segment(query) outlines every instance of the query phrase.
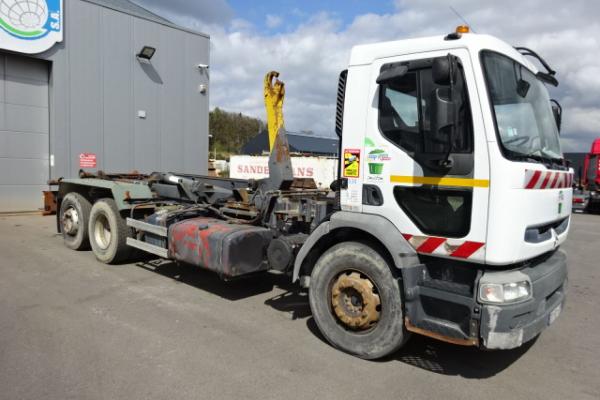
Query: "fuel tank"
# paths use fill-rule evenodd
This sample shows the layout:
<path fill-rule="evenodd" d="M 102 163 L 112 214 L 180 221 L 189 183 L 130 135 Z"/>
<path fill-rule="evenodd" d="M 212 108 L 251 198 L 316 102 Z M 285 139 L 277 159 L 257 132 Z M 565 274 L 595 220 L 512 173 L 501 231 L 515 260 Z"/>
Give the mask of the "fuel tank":
<path fill-rule="evenodd" d="M 266 255 L 268 246 L 272 238 L 272 232 L 268 229 L 255 226 L 232 223 L 214 218 L 204 217 L 198 217 L 181 221 L 170 225 L 168 231 L 168 244 L 169 258 L 216 272 L 224 279 L 228 279 L 255 272 L 268 269 L 268 264 Z"/>

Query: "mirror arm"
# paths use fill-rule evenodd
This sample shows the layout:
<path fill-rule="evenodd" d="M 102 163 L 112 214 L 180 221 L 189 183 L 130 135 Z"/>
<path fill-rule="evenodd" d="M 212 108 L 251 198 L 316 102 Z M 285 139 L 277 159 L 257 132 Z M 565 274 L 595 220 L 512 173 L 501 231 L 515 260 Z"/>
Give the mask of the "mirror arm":
<path fill-rule="evenodd" d="M 443 159 L 439 161 L 440 166 L 447 168 L 452 168 L 453 163 L 450 157 L 452 150 L 456 127 L 455 123 L 451 126 L 448 138 L 448 149 Z M 449 84 L 450 82 L 449 95 L 449 101 L 452 102 L 454 101 L 455 93 L 455 67 L 456 67 L 454 58 L 450 53 L 446 56 L 448 57 L 450 77 Z M 453 107 L 452 114 L 453 112 L 453 121 L 457 123 L 458 117 L 458 112 L 457 107 Z"/>

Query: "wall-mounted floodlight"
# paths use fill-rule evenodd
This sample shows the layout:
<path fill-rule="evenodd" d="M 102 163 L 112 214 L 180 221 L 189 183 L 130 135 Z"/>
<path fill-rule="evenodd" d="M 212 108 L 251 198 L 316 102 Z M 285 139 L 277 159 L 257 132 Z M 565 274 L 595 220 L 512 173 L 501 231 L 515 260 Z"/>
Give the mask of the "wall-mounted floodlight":
<path fill-rule="evenodd" d="M 149 62 L 154 55 L 156 51 L 157 50 L 153 47 L 148 46 L 144 46 L 136 56 L 139 61 L 148 62 Z"/>

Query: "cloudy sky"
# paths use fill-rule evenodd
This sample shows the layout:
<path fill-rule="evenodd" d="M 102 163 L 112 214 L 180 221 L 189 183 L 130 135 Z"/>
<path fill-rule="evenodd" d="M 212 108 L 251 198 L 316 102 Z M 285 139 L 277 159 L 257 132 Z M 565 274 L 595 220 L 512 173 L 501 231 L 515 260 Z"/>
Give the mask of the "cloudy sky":
<path fill-rule="evenodd" d="M 600 0 L 504 0 L 500 1 L 470 0 L 342 0 L 326 1 L 304 0 L 265 0 L 134 0 L 140 4 L 176 23 L 211 35 L 211 105 L 265 119 L 262 92 L 262 79 L 267 70 L 278 70 L 286 84 L 285 116 L 287 129 L 292 131 L 309 130 L 318 135 L 332 135 L 337 76 L 347 63 L 352 45 L 446 33 L 462 22 L 449 6 L 458 11 L 476 32 L 495 35 L 511 44 L 529 47 L 541 54 L 557 72 L 560 86 L 551 90 L 551 95 L 562 103 L 564 110 L 562 139 L 564 151 L 588 151 L 593 138 L 600 136 Z"/>

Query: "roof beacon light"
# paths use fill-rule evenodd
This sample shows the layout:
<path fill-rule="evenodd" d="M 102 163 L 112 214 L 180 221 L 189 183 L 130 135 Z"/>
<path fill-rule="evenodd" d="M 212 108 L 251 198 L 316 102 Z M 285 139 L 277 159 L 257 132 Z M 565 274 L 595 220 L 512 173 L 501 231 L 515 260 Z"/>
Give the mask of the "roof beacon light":
<path fill-rule="evenodd" d="M 458 27 L 457 25 L 455 32 L 459 34 L 469 33 L 470 31 L 470 29 L 468 25 L 459 25 Z"/>

